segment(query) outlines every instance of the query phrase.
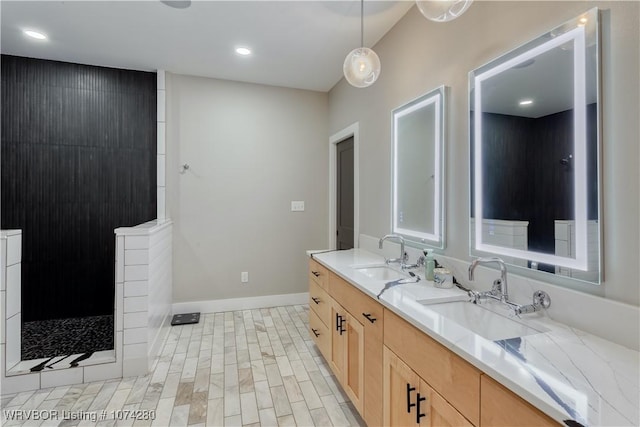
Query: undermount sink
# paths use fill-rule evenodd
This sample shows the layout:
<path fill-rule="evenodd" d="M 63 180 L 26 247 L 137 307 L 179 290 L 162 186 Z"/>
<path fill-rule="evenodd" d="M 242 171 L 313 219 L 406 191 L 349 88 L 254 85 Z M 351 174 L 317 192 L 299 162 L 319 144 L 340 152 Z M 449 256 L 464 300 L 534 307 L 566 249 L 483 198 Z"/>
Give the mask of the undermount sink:
<path fill-rule="evenodd" d="M 357 271 L 374 280 L 389 281 L 406 278 L 404 274 L 385 265 L 381 265 L 377 266 L 368 266 L 359 268 L 355 268 Z"/>
<path fill-rule="evenodd" d="M 494 312 L 479 305 L 464 301 L 459 301 L 426 305 L 427 308 L 437 313 L 463 327 L 489 340 L 493 341 L 532 335 L 544 332 L 525 325 L 505 316 Z"/>

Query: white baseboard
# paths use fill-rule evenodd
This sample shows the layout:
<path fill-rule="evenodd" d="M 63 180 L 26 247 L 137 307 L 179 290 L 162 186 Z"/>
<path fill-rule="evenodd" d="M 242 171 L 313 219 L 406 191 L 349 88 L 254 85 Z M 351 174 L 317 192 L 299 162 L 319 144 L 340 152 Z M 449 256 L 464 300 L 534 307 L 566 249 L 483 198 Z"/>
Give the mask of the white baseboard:
<path fill-rule="evenodd" d="M 211 313 L 250 309 L 265 308 L 278 306 L 307 304 L 309 296 L 308 292 L 301 293 L 276 295 L 270 295 L 254 297 L 236 298 L 217 300 L 199 301 L 176 303 L 172 304 L 172 310 L 173 314 L 197 312 L 204 313 Z"/>

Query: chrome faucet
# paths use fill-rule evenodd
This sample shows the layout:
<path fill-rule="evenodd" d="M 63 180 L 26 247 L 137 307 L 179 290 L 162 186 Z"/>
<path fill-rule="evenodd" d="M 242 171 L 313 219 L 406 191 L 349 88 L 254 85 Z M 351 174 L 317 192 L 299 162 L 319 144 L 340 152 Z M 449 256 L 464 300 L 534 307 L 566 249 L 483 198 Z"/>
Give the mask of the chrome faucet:
<path fill-rule="evenodd" d="M 395 259 L 390 259 L 386 260 L 386 264 L 393 263 L 400 263 L 401 268 L 405 268 L 406 265 L 405 262 L 407 258 L 407 254 L 405 252 L 405 241 L 403 237 L 399 235 L 395 234 L 389 234 L 379 239 L 379 249 L 383 249 L 383 242 L 386 240 L 394 239 L 400 242 L 400 257 Z"/>
<path fill-rule="evenodd" d="M 507 273 L 506 265 L 503 260 L 497 257 L 489 258 L 478 258 L 473 261 L 469 267 L 468 272 L 470 281 L 474 281 L 474 270 L 480 264 L 496 263 L 500 266 L 501 278 L 494 280 L 492 290 L 483 292 L 469 291 L 469 295 L 473 297 L 476 304 L 482 299 L 491 298 L 500 301 L 513 309 L 516 315 L 526 314 L 549 308 L 551 303 L 551 299 L 547 293 L 543 291 L 534 291 L 532 304 L 526 305 L 519 305 L 508 300 Z"/>
<path fill-rule="evenodd" d="M 503 260 L 497 257 L 492 257 L 488 258 L 478 258 L 473 261 L 469 267 L 468 272 L 469 280 L 474 281 L 474 269 L 480 264 L 497 263 L 500 268 L 501 275 L 500 279 L 496 279 L 493 283 L 491 291 L 481 292 L 477 294 L 477 298 L 490 298 L 498 300 L 504 303 L 510 304 L 508 298 L 507 275 L 507 271 L 506 266 Z"/>

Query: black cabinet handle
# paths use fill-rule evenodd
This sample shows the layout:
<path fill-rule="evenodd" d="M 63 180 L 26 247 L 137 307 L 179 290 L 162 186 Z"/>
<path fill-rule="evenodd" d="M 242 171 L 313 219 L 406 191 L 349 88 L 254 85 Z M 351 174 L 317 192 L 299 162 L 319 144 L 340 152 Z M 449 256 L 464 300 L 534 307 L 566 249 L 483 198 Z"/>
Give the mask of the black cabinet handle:
<path fill-rule="evenodd" d="M 341 335 L 347 330 L 343 328 L 343 323 L 344 323 L 346 319 L 342 316 L 338 314 L 336 314 L 336 331 L 338 331 L 340 335 Z"/>
<path fill-rule="evenodd" d="M 408 382 L 407 384 L 407 413 L 410 413 L 412 407 L 416 406 L 416 404 L 415 403 L 411 403 L 411 392 L 416 390 L 415 387 L 411 387 L 411 386 Z"/>
<path fill-rule="evenodd" d="M 370 313 L 362 313 L 363 316 L 372 323 L 373 323 L 378 319 L 376 318 L 372 318 Z"/>
<path fill-rule="evenodd" d="M 345 333 L 345 329 L 343 329 L 343 324 L 345 320 L 345 318 L 337 313 L 336 314 L 336 331 L 340 333 L 341 336 L 344 331 Z"/>
<path fill-rule="evenodd" d="M 315 297 L 311 297 L 311 299 L 312 299 L 314 303 L 318 304 L 320 303 L 320 299 Z"/>
<path fill-rule="evenodd" d="M 317 331 L 317 329 L 313 329 L 313 328 L 311 329 L 315 336 L 315 337 L 319 337 L 320 335 Z"/>
<path fill-rule="evenodd" d="M 426 415 L 426 414 L 420 412 L 420 402 L 425 401 L 426 399 L 426 397 L 421 397 L 421 395 L 419 392 L 417 395 L 417 405 L 416 410 L 417 408 L 416 421 L 418 423 L 420 423 L 420 419 Z"/>
<path fill-rule="evenodd" d="M 320 275 L 320 273 L 316 271 L 311 271 L 311 272 L 315 277 L 319 277 Z"/>

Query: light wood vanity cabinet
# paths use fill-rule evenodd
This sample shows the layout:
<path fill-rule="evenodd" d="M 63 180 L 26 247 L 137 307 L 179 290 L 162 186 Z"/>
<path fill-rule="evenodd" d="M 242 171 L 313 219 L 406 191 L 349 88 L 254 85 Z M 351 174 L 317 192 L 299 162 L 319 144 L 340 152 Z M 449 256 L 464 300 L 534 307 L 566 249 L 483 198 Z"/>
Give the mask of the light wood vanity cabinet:
<path fill-rule="evenodd" d="M 346 325 L 347 333 L 347 355 L 346 370 L 342 384 L 348 396 L 368 425 L 374 426 L 382 425 L 382 351 L 383 321 L 384 311 L 382 305 L 370 297 L 364 294 L 334 273 L 329 272 L 329 292 L 336 301 L 341 303 L 348 314 Z"/>
<path fill-rule="evenodd" d="M 385 310 L 384 339 L 384 344 L 397 355 L 434 389 L 449 402 L 467 419 L 474 425 L 479 425 L 480 419 L 480 379 L 482 372 L 389 310 Z"/>
<path fill-rule="evenodd" d="M 353 404 L 368 425 L 373 426 L 382 425 L 382 360 L 383 308 L 379 303 L 366 295 L 312 259 L 309 263 L 309 312 L 310 334 Z"/>
<path fill-rule="evenodd" d="M 355 407 L 369 426 L 523 426 L 527 425 L 546 426 L 558 426 L 556 422 L 415 327 L 311 258 L 309 265 L 309 314 L 310 334 Z"/>
<path fill-rule="evenodd" d="M 436 392 L 413 370 L 385 345 L 383 355 L 383 378 L 384 388 L 383 394 L 384 410 L 384 426 L 431 426 L 446 427 L 450 426 L 467 427 L 474 426 L 442 397 Z"/>

